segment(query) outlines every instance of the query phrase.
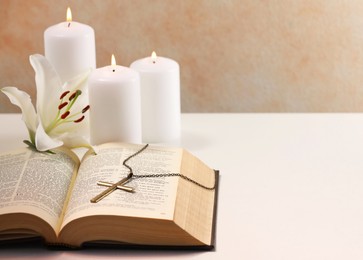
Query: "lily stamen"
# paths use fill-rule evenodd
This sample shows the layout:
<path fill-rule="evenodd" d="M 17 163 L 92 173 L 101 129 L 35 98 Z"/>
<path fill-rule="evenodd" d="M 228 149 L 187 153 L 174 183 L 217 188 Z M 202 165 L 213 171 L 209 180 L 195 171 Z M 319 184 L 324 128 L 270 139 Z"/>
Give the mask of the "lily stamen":
<path fill-rule="evenodd" d="M 73 105 L 77 99 L 79 95 L 80 96 L 82 93 L 82 91 L 78 90 L 76 90 L 69 98 L 70 103 L 68 105 L 66 109 L 66 110 L 70 110 L 70 109 Z"/>
<path fill-rule="evenodd" d="M 69 101 L 71 101 L 75 98 L 76 98 L 83 93 L 82 92 L 81 90 L 77 90 L 69 97 Z"/>
<path fill-rule="evenodd" d="M 69 96 L 68 101 L 63 102 L 63 99 L 71 92 L 69 91 L 65 91 L 60 97 L 61 100 L 59 105 L 58 106 L 58 112 L 56 117 L 52 124 L 46 129 L 49 132 L 61 125 L 67 123 L 79 123 L 83 121 L 85 117 L 84 115 L 75 120 L 73 119 L 76 118 L 81 114 L 85 113 L 90 109 L 89 105 L 85 106 L 82 110 L 75 113 L 71 113 L 71 109 L 74 104 L 78 98 L 82 93 L 81 89 L 76 91 L 72 93 L 73 94 Z"/>
<path fill-rule="evenodd" d="M 90 106 L 88 105 L 82 109 L 82 112 L 83 114 L 90 109 Z"/>
<path fill-rule="evenodd" d="M 78 122 L 84 121 L 82 120 L 86 117 L 83 115 L 82 117 L 74 121 L 74 123 L 80 123 Z"/>
<path fill-rule="evenodd" d="M 61 100 L 67 95 L 71 92 L 69 91 L 65 91 L 65 93 L 64 91 L 60 97 Z"/>
<path fill-rule="evenodd" d="M 60 110 L 66 106 L 67 104 L 68 106 L 68 102 L 64 102 L 62 103 L 58 106 L 58 110 Z"/>
<path fill-rule="evenodd" d="M 63 120 L 67 118 L 69 116 L 70 112 L 69 110 L 67 111 L 61 115 L 61 119 L 63 119 Z"/>

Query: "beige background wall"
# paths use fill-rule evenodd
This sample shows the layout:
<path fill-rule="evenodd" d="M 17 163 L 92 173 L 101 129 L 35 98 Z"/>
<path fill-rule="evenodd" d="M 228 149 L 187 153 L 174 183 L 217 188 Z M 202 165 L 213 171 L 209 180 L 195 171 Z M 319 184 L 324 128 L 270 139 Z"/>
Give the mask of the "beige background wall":
<path fill-rule="evenodd" d="M 119 64 L 128 66 L 136 59 L 148 56 L 154 49 L 159 55 L 176 59 L 181 67 L 182 112 L 312 112 L 363 111 L 363 1 L 359 0 L 344 1 L 340 0 L 202 0 L 167 1 L 157 0 L 76 0 L 72 1 L 60 0 L 0 0 L 0 86 L 13 85 L 29 92 L 35 99 L 34 73 L 28 61 L 28 55 L 35 53 L 44 53 L 43 32 L 49 26 L 65 20 L 66 6 L 71 6 L 74 20 L 88 24 L 94 28 L 96 33 L 97 65 L 101 67 L 109 64 L 111 53 L 115 53 Z M 11 112 L 18 111 L 1 93 L 0 98 L 0 112 Z"/>

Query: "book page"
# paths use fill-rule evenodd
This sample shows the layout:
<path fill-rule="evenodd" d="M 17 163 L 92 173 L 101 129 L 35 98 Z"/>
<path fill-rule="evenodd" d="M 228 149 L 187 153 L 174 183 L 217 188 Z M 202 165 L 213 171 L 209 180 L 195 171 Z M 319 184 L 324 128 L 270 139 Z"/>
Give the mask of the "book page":
<path fill-rule="evenodd" d="M 178 193 L 175 214 L 175 223 L 176 223 L 190 234 L 197 238 L 205 244 L 212 244 L 214 214 L 215 212 L 216 187 L 218 186 L 218 175 L 216 172 L 190 153 L 184 150 L 183 157 L 183 162 L 181 168 L 182 174 L 194 180 L 198 183 L 210 189 L 203 188 L 185 180 L 181 180 L 178 187 Z"/>
<path fill-rule="evenodd" d="M 90 199 L 94 197 L 106 189 L 106 187 L 96 185 L 98 181 L 104 181 L 114 183 L 120 180 L 128 175 L 129 171 L 122 163 L 129 156 L 143 147 L 142 145 L 125 145 L 109 144 L 98 148 L 97 155 L 92 154 L 85 157 L 81 164 L 70 200 L 64 217 L 63 226 L 72 220 L 83 216 L 98 215 L 118 215 L 134 217 L 169 219 L 173 218 L 178 181 L 178 177 L 136 178 L 125 185 L 134 188 L 134 192 L 132 193 L 117 189 L 108 196 L 97 203 L 91 203 Z M 180 167 L 182 155 L 181 149 L 174 149 L 149 146 L 146 150 L 129 160 L 127 164 L 131 166 L 135 175 L 168 173 L 172 172 L 175 173 L 180 171 Z"/>
<path fill-rule="evenodd" d="M 27 213 L 35 215 L 45 220 L 52 226 L 54 230 L 58 230 L 59 220 L 61 215 L 68 190 L 71 182 L 72 176 L 75 172 L 79 164 L 78 158 L 70 153 L 63 150 L 55 150 L 56 154 L 35 152 L 29 149 L 25 149 L 14 152 L 0 155 L 0 214 L 11 213 Z"/>

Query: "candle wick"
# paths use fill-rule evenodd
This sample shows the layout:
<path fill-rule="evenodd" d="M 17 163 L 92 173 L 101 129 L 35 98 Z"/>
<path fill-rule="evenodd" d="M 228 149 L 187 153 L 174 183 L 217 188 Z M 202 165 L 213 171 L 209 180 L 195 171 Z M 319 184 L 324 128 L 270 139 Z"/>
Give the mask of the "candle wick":
<path fill-rule="evenodd" d="M 69 21 L 68 26 L 69 28 L 71 23 Z"/>
<path fill-rule="evenodd" d="M 154 64 L 157 62 L 153 61 L 153 65 Z"/>
<path fill-rule="evenodd" d="M 113 69 L 113 72 L 115 72 L 115 69 Z"/>

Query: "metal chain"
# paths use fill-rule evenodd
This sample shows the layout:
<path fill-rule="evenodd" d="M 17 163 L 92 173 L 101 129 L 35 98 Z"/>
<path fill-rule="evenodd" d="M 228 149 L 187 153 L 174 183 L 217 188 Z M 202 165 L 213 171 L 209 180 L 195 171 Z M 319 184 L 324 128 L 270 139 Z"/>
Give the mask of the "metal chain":
<path fill-rule="evenodd" d="M 145 150 L 149 145 L 150 144 L 146 144 L 145 146 L 140 149 L 140 150 L 126 158 L 123 162 L 123 165 L 128 168 L 130 172 L 128 176 L 128 177 L 132 178 L 130 177 L 133 177 L 133 172 L 132 168 L 128 165 L 126 163 L 127 161 L 136 156 Z"/>
<path fill-rule="evenodd" d="M 209 190 L 214 190 L 215 188 L 216 183 L 214 182 L 213 186 L 211 187 L 206 186 L 182 174 L 178 173 L 174 173 L 156 174 L 151 174 L 139 175 L 135 175 L 133 172 L 132 167 L 126 164 L 127 161 L 136 156 L 145 150 L 149 145 L 150 144 L 147 144 L 140 149 L 140 150 L 126 158 L 123 162 L 123 165 L 129 169 L 130 171 L 128 177 L 133 178 L 151 178 L 170 177 L 179 177 L 192 183 L 202 188 Z"/>

